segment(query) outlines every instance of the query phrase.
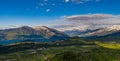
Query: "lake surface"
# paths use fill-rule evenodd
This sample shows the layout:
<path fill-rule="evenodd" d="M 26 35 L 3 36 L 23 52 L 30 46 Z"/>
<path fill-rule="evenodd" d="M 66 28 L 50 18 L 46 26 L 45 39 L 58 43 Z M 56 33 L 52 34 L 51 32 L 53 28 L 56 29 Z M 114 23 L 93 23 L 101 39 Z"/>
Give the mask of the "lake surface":
<path fill-rule="evenodd" d="M 39 39 L 35 40 L 23 40 L 25 41 L 21 40 L 4 40 L 0 41 L 0 45 L 5 45 L 13 43 L 22 42 L 46 42 L 55 41 L 57 40 L 45 39 Z"/>
<path fill-rule="evenodd" d="M 0 41 L 0 45 L 4 45 L 13 43 L 22 42 L 52 42 L 60 40 L 66 40 L 68 38 L 53 38 L 51 39 L 34 39 L 30 40 L 32 39 L 22 40 L 4 40 Z"/>
<path fill-rule="evenodd" d="M 0 41 L 0 45 L 11 44 L 12 43 L 21 42 L 23 41 L 17 40 L 2 40 L 4 41 Z"/>

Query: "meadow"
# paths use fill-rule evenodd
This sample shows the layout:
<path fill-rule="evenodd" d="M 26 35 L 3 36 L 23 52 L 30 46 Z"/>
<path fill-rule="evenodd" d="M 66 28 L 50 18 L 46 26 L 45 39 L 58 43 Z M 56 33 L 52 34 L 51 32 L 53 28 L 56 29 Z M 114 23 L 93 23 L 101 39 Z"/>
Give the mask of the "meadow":
<path fill-rule="evenodd" d="M 29 43 L 31 42 L 27 43 L 17 43 L 5 46 L 3 46 L 0 48 L 4 47 L 3 52 L 1 49 L 0 57 L 0 61 L 8 61 L 6 60 L 13 61 L 118 61 L 120 60 L 119 56 L 120 58 L 120 50 L 119 46 L 120 44 L 118 43 L 108 42 L 110 43 L 98 42 L 88 42 L 83 40 L 79 38 L 73 38 L 69 39 L 69 41 L 64 41 L 48 43 Z"/>

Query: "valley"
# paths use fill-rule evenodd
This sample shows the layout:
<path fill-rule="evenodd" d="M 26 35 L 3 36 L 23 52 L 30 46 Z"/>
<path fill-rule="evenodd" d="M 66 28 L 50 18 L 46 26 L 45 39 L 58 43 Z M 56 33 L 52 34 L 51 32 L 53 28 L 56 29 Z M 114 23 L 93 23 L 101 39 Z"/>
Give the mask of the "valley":
<path fill-rule="evenodd" d="M 0 61 L 120 61 L 120 6 L 120 0 L 0 0 Z"/>
<path fill-rule="evenodd" d="M 1 40 L 0 43 L 0 61 L 107 61 L 119 61 L 120 59 L 119 60 L 120 54 L 119 56 L 120 50 L 120 38 L 119 36 L 120 34 L 118 29 L 117 31 L 112 28 L 110 28 L 114 30 L 114 33 L 113 31 L 103 30 L 102 28 L 103 33 L 104 35 L 104 31 L 106 32 L 106 35 L 102 36 L 94 36 L 92 35 L 88 37 L 89 36 L 84 37 L 80 37 L 76 32 L 75 34 L 73 33 L 77 31 L 72 32 L 74 35 L 77 34 L 76 36 L 70 37 L 71 33 L 69 36 L 66 32 L 61 32 L 57 30 L 43 26 L 33 27 L 23 26 L 23 27 L 8 29 L 0 30 Z M 102 31 L 100 30 L 102 29 L 96 29 L 98 30 L 92 30 L 84 32 L 82 33 L 94 33 L 99 35 L 100 34 L 96 32 Z"/>
<path fill-rule="evenodd" d="M 12 61 L 74 61 L 72 60 L 77 61 L 107 61 L 105 60 L 112 61 L 117 61 L 115 60 L 119 61 L 120 59 L 119 60 L 120 54 L 119 56 L 120 51 L 120 47 L 116 48 L 113 47 L 117 46 L 119 45 L 117 45 L 112 42 L 108 42 L 108 44 L 104 42 L 100 42 L 96 41 L 93 42 L 81 39 L 77 37 L 72 37 L 74 38 L 71 38 L 66 41 L 47 42 L 27 42 L 15 43 L 7 45 L 1 45 L 0 48 L 1 49 L 0 52 L 0 61 L 9 61 L 7 60 Z M 107 47 L 105 46 L 109 46 L 112 48 Z M 110 45 L 111 44 L 113 45 Z"/>

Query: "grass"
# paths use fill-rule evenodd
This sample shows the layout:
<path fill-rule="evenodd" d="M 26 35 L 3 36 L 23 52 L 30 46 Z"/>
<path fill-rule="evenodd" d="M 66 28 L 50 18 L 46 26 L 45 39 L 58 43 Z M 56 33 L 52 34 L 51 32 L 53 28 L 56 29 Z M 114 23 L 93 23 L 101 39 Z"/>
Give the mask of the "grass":
<path fill-rule="evenodd" d="M 112 46 L 110 45 L 114 43 L 108 43 L 109 44 L 105 43 L 99 43 L 101 42 L 97 43 L 99 42 L 95 43 L 98 45 L 78 45 L 64 46 L 51 47 L 47 48 L 44 50 L 38 50 L 36 49 L 32 50 L 28 50 L 16 52 L 7 54 L 4 54 L 0 55 L 0 60 L 1 60 L 16 59 L 13 61 L 44 61 L 48 58 L 52 58 L 56 56 L 56 54 L 58 54 L 68 51 L 81 52 L 79 51 L 84 52 L 86 52 L 94 55 L 96 55 L 92 57 L 97 57 L 95 56 L 99 57 L 100 56 L 101 58 L 103 54 L 103 57 L 105 53 L 105 55 L 107 54 L 109 54 L 107 55 L 111 57 L 110 59 L 114 59 L 112 60 L 118 59 L 116 55 L 119 53 L 120 53 L 119 51 L 113 50 L 111 52 L 111 48 L 109 51 L 107 48 L 110 48 L 105 46 L 109 46 L 107 45 Z M 106 47 L 105 50 L 100 48 L 99 46 L 101 46 Z M 36 51 L 36 53 L 30 54 L 29 53 L 33 52 L 31 51 Z M 113 45 L 115 49 L 115 47 L 113 44 L 112 47 L 113 49 Z M 99 60 L 101 59 L 100 57 Z M 120 57 L 119 55 L 118 57 Z M 97 61 L 97 58 L 96 59 Z"/>
<path fill-rule="evenodd" d="M 96 44 L 105 48 L 114 49 L 120 49 L 120 43 L 112 42 L 107 43 L 95 42 Z"/>
<path fill-rule="evenodd" d="M 17 60 L 15 61 L 45 61 L 47 56 L 47 58 L 52 58 L 53 57 L 57 54 L 62 53 L 60 52 L 71 51 L 79 51 L 83 50 L 84 51 L 92 49 L 90 48 L 95 48 L 95 45 L 94 47 L 87 45 L 83 45 L 81 46 L 82 45 L 78 46 L 71 45 L 73 46 L 67 46 L 53 47 L 48 48 L 45 50 L 34 50 L 37 52 L 33 54 L 28 54 L 32 51 L 27 50 L 25 51 L 16 52 L 8 54 L 4 54 L 0 55 L 0 57 L 3 56 L 1 57 L 5 57 L 4 58 L 0 58 L 0 60 L 15 59 Z"/>
<path fill-rule="evenodd" d="M 23 47 L 37 47 L 36 49 L 32 48 L 28 49 L 22 50 L 11 52 L 7 54 L 1 54 L 0 56 L 0 60 L 2 61 L 12 59 L 14 59 L 14 61 L 46 61 L 46 59 L 55 57 L 57 55 L 63 53 L 67 51 L 80 52 L 84 52 L 80 54 L 84 54 L 82 55 L 86 57 L 88 56 L 83 55 L 85 54 L 89 56 L 90 57 L 92 58 L 90 59 L 95 59 L 95 61 L 99 61 L 103 59 L 101 58 L 107 57 L 105 58 L 109 57 L 108 58 L 110 57 L 111 61 L 118 60 L 119 60 L 120 54 L 119 56 L 120 51 L 119 48 L 120 50 L 120 45 L 119 43 L 111 42 L 107 43 L 97 42 L 94 43 L 93 41 L 92 43 L 88 42 L 85 41 L 85 42 L 78 39 L 75 39 L 75 40 L 68 42 L 63 42 L 59 44 L 62 44 L 58 46 L 57 47 L 55 43 L 48 45 L 50 44 L 46 45 L 45 43 L 36 44 L 30 43 L 21 44 L 17 43 L 19 44 L 14 44 L 9 47 L 10 51 L 12 51 L 17 48 L 18 49 L 23 49 Z M 44 47 L 45 49 L 41 50 L 37 49 L 38 48 L 43 48 Z M 48 47 L 45 47 L 43 46 L 47 46 Z M 34 52 L 36 53 L 31 53 Z M 39 47 L 40 46 L 42 47 Z"/>

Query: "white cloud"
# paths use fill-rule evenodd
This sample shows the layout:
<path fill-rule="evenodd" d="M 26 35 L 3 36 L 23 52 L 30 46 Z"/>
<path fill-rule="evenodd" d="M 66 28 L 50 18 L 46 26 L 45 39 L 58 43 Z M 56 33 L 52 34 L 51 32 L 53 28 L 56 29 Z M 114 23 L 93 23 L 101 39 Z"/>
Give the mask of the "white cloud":
<path fill-rule="evenodd" d="M 81 3 L 93 2 L 100 2 L 102 0 L 70 0 L 74 3 L 80 4 L 78 3 L 82 4 Z"/>
<path fill-rule="evenodd" d="M 83 15 L 77 15 L 67 16 L 63 16 L 67 18 L 67 19 L 71 18 L 75 19 L 73 18 L 77 18 L 81 20 L 87 20 L 85 19 L 86 17 L 88 21 L 88 19 L 98 19 L 96 20 L 101 19 L 112 18 L 116 18 L 118 15 L 117 16 L 109 14 L 87 14 Z M 83 19 L 80 19 L 81 18 Z"/>
<path fill-rule="evenodd" d="M 89 2 L 94 0 L 70 0 L 74 3 L 84 3 Z"/>
<path fill-rule="evenodd" d="M 78 3 L 82 3 L 90 1 L 91 0 L 65 0 L 66 4 L 68 2 Z"/>
<path fill-rule="evenodd" d="M 85 25 L 104 25 L 102 24 L 107 25 L 116 24 L 120 24 L 120 19 L 117 15 L 103 14 L 88 14 L 86 15 L 79 15 L 67 16 L 63 18 L 67 21 L 69 21 L 75 23 L 79 23 L 80 24 L 81 23 Z"/>
<path fill-rule="evenodd" d="M 78 30 L 83 31 L 87 29 L 89 27 L 87 25 L 79 26 L 78 26 L 71 24 L 67 25 L 69 24 L 64 24 L 66 25 L 59 25 L 52 27 L 54 28 L 61 31 L 74 30 Z"/>
<path fill-rule="evenodd" d="M 65 0 L 65 2 L 69 2 L 71 0 Z"/>
<path fill-rule="evenodd" d="M 15 28 L 20 27 L 20 25 L 6 25 L 8 26 L 4 26 L 0 27 L 0 30 L 4 29 Z"/>
<path fill-rule="evenodd" d="M 81 0 L 72 0 L 73 3 L 83 3 L 83 1 Z"/>
<path fill-rule="evenodd" d="M 50 9 L 46 9 L 46 12 L 50 12 Z"/>
<path fill-rule="evenodd" d="M 63 22 L 63 21 L 67 23 L 68 21 L 69 23 L 70 24 L 65 26 L 67 27 L 64 28 L 66 30 L 71 28 L 72 29 L 76 28 L 77 30 L 79 27 L 79 31 L 81 28 L 81 30 L 86 29 L 94 29 L 106 27 L 113 25 L 120 25 L 120 15 L 105 14 L 86 14 L 84 15 L 78 15 L 66 16 L 65 15 L 61 21 L 62 24 Z M 60 24 L 59 23 L 59 28 L 57 29 L 60 29 Z M 70 25 L 74 26 L 72 27 L 68 25 Z M 61 27 L 62 29 L 63 27 L 61 25 Z M 56 26 L 58 26 L 57 24 Z"/>

